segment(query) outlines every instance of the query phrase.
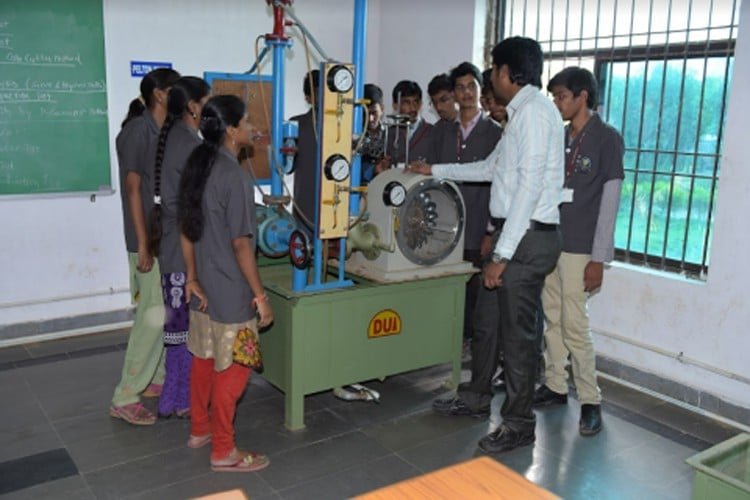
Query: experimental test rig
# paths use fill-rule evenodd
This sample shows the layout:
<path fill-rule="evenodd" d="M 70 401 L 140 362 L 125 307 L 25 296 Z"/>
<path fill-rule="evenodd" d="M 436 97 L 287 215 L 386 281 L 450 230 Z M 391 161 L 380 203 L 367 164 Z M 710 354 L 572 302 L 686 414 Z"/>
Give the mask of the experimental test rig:
<path fill-rule="evenodd" d="M 376 176 L 366 187 L 361 185 L 361 163 L 358 146 L 364 133 L 366 105 L 363 98 L 367 0 L 355 0 L 352 63 L 329 59 L 291 9 L 292 0 L 266 0 L 273 10 L 274 32 L 264 35 L 265 47 L 249 72 L 243 74 L 207 73 L 206 78 L 214 87 L 217 80 L 270 82 L 272 91 L 269 156 L 270 193 L 263 196 L 264 204 L 258 207 L 258 246 L 267 259 L 262 260 L 261 275 L 274 312 L 275 323 L 260 336 L 265 368 L 263 376 L 285 394 L 285 425 L 293 431 L 304 427 L 304 395 L 443 363 L 452 363 L 452 384 L 458 384 L 460 372 L 465 283 L 474 268 L 462 259 L 465 209 L 458 187 L 453 183 L 392 168 Z M 296 124 L 284 121 L 285 50 L 293 44 L 285 29 L 294 26 L 313 42 L 321 56 L 317 122 L 318 143 L 316 191 L 317 197 L 313 236 L 299 229 L 286 208 L 290 197 L 284 194 L 284 175 L 291 173 Z M 260 74 L 259 64 L 269 51 L 272 55 L 272 76 Z M 288 253 L 290 260 L 278 258 Z"/>

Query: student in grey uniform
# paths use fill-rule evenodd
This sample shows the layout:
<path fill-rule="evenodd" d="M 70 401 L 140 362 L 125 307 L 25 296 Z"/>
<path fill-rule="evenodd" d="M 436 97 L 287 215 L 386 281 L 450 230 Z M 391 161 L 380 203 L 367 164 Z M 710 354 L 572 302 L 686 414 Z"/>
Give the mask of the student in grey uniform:
<path fill-rule="evenodd" d="M 178 222 L 178 205 L 179 183 L 188 156 L 201 142 L 198 132 L 201 110 L 209 96 L 210 88 L 202 78 L 186 76 L 179 79 L 171 89 L 168 100 L 168 116 L 153 147 L 155 151 L 149 156 L 155 158 L 154 173 L 154 206 L 151 213 L 149 228 L 149 237 L 152 254 L 159 256 L 163 297 L 166 314 L 164 321 L 165 366 L 166 374 L 158 409 L 159 415 L 165 417 L 175 415 L 180 418 L 188 417 L 190 408 L 190 369 L 192 357 L 186 346 L 188 331 L 189 312 L 185 294 L 186 269 L 180 245 L 180 232 Z"/>
<path fill-rule="evenodd" d="M 408 161 L 428 159 L 431 148 L 431 133 L 432 125 L 426 122 L 420 115 L 422 104 L 422 90 L 415 81 L 403 80 L 396 84 L 392 92 L 393 108 L 398 114 L 408 119 L 408 126 L 391 126 L 388 131 L 388 141 L 386 145 L 386 154 L 392 165 L 404 164 L 406 156 L 408 140 Z"/>
<path fill-rule="evenodd" d="M 579 431 L 581 435 L 588 436 L 598 433 L 602 428 L 601 395 L 596 378 L 595 355 L 587 310 L 588 296 L 602 286 L 604 264 L 614 258 L 614 234 L 624 171 L 623 167 L 624 143 L 620 133 L 604 122 L 594 110 L 597 104 L 597 83 L 590 71 L 578 67 L 568 67 L 549 80 L 548 88 L 563 119 L 569 122 L 565 130 L 565 187 L 573 190 L 573 201 L 560 206 L 560 219 L 563 241 L 562 251 L 554 271 L 546 278 L 542 296 L 544 312 L 547 320 L 545 362 L 545 384 L 538 388 L 533 399 L 536 407 L 567 403 L 568 390 L 566 364 L 570 355 L 573 377 L 581 408 Z"/>
<path fill-rule="evenodd" d="M 172 69 L 158 68 L 144 76 L 140 84 L 141 97 L 131 103 L 128 115 L 116 139 L 125 240 L 129 262 L 130 287 L 133 300 L 137 305 L 134 323 L 131 329 L 120 381 L 115 389 L 109 411 L 110 415 L 135 425 L 152 425 L 157 418 L 140 403 L 140 396 L 159 396 L 164 378 L 163 353 L 163 329 L 164 307 L 160 284 L 160 271 L 158 262 L 149 250 L 146 222 L 146 215 L 150 213 L 153 200 L 153 188 L 150 174 L 153 158 L 148 157 L 149 146 L 156 138 L 167 115 L 167 97 L 169 88 L 178 80 L 179 74 Z"/>
<path fill-rule="evenodd" d="M 428 84 L 427 91 L 430 98 L 430 102 L 433 108 L 441 120 L 452 122 L 457 118 L 458 110 L 452 90 L 452 86 L 451 81 L 448 75 L 444 73 L 440 73 L 434 77 Z"/>
<path fill-rule="evenodd" d="M 181 241 L 187 270 L 186 295 L 190 303 L 188 348 L 194 357 L 191 372 L 191 433 L 187 446 L 197 448 L 212 443 L 210 461 L 212 470 L 246 472 L 262 469 L 270 463 L 266 456 L 236 449 L 233 424 L 237 401 L 245 390 L 251 370 L 249 366 L 234 362 L 233 349 L 237 335 L 256 332 L 273 322 L 273 313 L 264 290 L 256 263 L 256 223 L 252 181 L 236 159 L 240 149 L 251 145 L 252 128 L 247 117 L 245 104 L 236 96 L 221 95 L 210 98 L 203 108 L 200 128 L 204 141 L 190 155 L 181 180 L 180 193 L 180 225 L 183 236 Z"/>
<path fill-rule="evenodd" d="M 480 91 L 483 80 L 480 70 L 471 63 L 463 62 L 451 70 L 449 76 L 454 97 L 459 107 L 459 114 L 453 122 L 440 120 L 433 129 L 433 150 L 429 160 L 433 163 L 470 163 L 486 159 L 495 148 L 502 134 L 502 127 L 483 114 L 479 103 Z M 459 186 L 466 209 L 463 258 L 479 269 L 482 265 L 482 245 L 488 232 L 490 189 L 490 182 L 460 182 Z M 472 383 L 491 392 L 491 380 L 498 366 L 489 366 L 488 352 L 472 344 Z M 474 314 L 480 281 L 479 275 L 475 273 L 467 283 L 465 296 L 464 327 L 463 334 L 467 344 L 473 335 Z M 456 414 L 475 413 L 466 407 L 457 404 L 458 399 L 436 399 L 432 408 L 441 413 Z M 485 243 L 485 253 L 491 246 Z"/>
<path fill-rule="evenodd" d="M 293 215 L 298 223 L 298 227 L 312 237 L 315 224 L 315 210 L 317 163 L 316 159 L 317 151 L 316 122 L 317 118 L 317 107 L 320 70 L 312 70 L 303 78 L 303 91 L 306 101 L 311 107 L 305 114 L 293 116 L 290 120 L 297 121 L 298 125 L 297 152 L 295 156 L 293 169 L 294 181 L 293 195 L 294 203 Z"/>

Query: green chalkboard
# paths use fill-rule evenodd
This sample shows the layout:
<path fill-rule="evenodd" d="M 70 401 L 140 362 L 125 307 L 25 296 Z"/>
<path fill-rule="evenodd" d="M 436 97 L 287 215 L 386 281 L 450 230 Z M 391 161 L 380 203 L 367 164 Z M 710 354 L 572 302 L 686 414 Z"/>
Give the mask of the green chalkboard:
<path fill-rule="evenodd" d="M 25 195 L 67 193 L 93 193 L 111 190 L 111 185 L 102 4 L 102 0 L 0 0 L 0 195 Z"/>

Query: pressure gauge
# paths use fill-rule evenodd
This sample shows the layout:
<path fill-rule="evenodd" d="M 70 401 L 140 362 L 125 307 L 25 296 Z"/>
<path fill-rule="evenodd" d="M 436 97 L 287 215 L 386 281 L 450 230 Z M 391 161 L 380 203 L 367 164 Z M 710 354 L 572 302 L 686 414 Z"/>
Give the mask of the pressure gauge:
<path fill-rule="evenodd" d="M 334 154 L 327 159 L 324 168 L 324 172 L 327 179 L 332 181 L 341 182 L 347 179 L 350 174 L 350 162 L 342 155 L 338 154 Z"/>
<path fill-rule="evenodd" d="M 328 73 L 327 82 L 328 87 L 332 92 L 345 93 L 349 92 L 353 86 L 354 78 L 352 71 L 347 67 L 343 65 L 337 65 L 332 67 Z"/>
<path fill-rule="evenodd" d="M 384 187 L 383 198 L 385 204 L 389 206 L 400 207 L 405 201 L 407 192 L 405 187 L 400 183 L 396 181 L 391 181 Z"/>

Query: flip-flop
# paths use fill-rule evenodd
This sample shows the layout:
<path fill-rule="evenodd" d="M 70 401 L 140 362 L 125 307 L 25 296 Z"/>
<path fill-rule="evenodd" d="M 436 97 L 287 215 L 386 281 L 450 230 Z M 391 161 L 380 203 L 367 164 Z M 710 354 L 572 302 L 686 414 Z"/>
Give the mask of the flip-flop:
<path fill-rule="evenodd" d="M 212 434 L 208 434 L 203 436 L 196 436 L 190 435 L 187 443 L 187 447 L 195 449 L 200 448 L 206 445 L 211 442 Z"/>
<path fill-rule="evenodd" d="M 156 421 L 156 417 L 146 408 L 140 403 L 132 403 L 127 405 L 117 406 L 111 405 L 109 409 L 110 416 L 123 420 L 133 425 L 153 425 Z"/>
<path fill-rule="evenodd" d="M 267 456 L 250 452 L 238 452 L 245 455 L 232 463 L 211 462 L 211 468 L 213 472 L 247 472 L 258 471 L 267 467 L 271 463 Z"/>

